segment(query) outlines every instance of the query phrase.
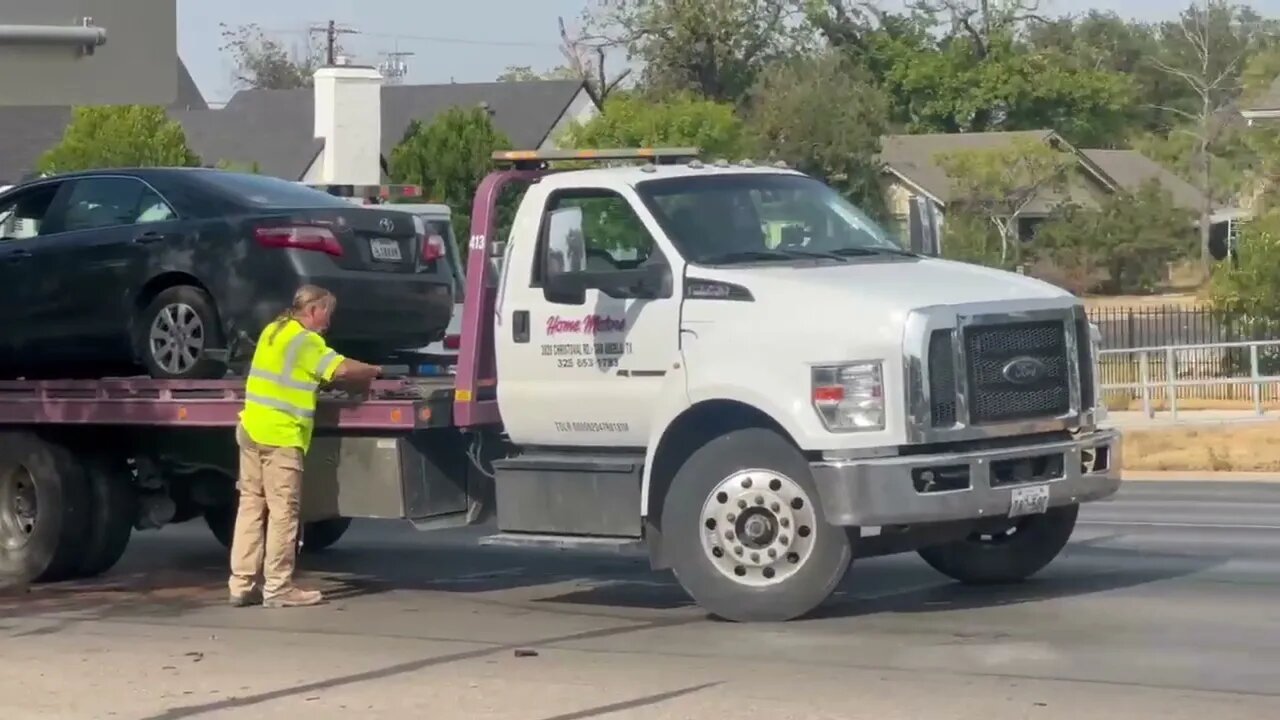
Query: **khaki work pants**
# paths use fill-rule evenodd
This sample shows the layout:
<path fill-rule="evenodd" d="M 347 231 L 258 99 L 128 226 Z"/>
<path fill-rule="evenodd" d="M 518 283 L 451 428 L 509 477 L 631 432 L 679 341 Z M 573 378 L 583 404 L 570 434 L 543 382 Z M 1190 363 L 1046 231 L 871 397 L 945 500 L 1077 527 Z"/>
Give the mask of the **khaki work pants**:
<path fill-rule="evenodd" d="M 300 448 L 264 446 L 253 441 L 241 427 L 237 426 L 237 441 L 240 449 L 239 494 L 239 504 L 232 544 L 230 590 L 233 595 L 243 595 L 253 590 L 258 576 L 263 575 L 262 589 L 264 598 L 275 597 L 291 591 L 296 558 L 296 544 L 299 528 L 303 454 Z"/>

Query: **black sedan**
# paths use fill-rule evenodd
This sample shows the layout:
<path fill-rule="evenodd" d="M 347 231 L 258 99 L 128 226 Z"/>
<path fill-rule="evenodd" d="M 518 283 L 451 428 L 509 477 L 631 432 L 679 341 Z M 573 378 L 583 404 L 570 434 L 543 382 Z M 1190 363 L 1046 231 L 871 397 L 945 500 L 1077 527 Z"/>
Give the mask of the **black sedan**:
<path fill-rule="evenodd" d="M 448 325 L 453 305 L 451 276 L 440 237 L 428 236 L 417 217 L 379 207 L 363 207 L 300 184 L 265 176 L 192 168 L 151 168 L 79 172 L 36 180 L 0 193 L 0 377 L 98 377 L 143 369 L 156 378 L 216 378 L 248 361 L 261 328 L 288 304 L 297 286 L 311 282 L 334 291 L 339 300 L 328 338 L 335 349 L 371 363 L 391 360 L 397 350 L 439 341 Z"/>

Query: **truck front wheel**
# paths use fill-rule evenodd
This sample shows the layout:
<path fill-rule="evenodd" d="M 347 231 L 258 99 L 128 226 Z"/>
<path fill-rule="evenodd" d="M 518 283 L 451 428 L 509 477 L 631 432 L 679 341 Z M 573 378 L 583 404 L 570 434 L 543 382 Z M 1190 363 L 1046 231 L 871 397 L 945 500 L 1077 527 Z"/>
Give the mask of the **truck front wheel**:
<path fill-rule="evenodd" d="M 664 500 L 662 517 L 663 541 L 677 579 L 698 604 L 711 613 L 732 621 L 785 621 L 806 615 L 827 599 L 848 570 L 852 551 L 846 530 L 826 524 L 807 460 L 788 442 L 774 431 L 749 427 L 720 436 L 694 452 L 678 470 Z"/>
<path fill-rule="evenodd" d="M 995 527 L 981 528 L 963 540 L 939 546 L 923 548 L 917 552 L 934 569 L 959 582 L 976 585 L 1018 582 L 1030 577 L 1048 565 L 1065 547 L 1074 529 L 1078 516 L 1079 504 L 1051 508 L 1047 513 L 1023 518 Z"/>

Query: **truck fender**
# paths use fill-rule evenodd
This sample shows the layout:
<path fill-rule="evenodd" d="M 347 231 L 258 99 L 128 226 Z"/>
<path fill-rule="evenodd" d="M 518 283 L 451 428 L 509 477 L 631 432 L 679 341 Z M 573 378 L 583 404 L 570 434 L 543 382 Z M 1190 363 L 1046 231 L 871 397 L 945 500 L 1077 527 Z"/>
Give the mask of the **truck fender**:
<path fill-rule="evenodd" d="M 667 389 L 657 406 L 647 445 L 641 488 L 641 516 L 647 518 L 650 514 L 650 490 L 655 460 L 670 429 L 677 424 L 684 415 L 708 404 L 720 401 L 743 406 L 766 417 L 781 428 L 791 440 L 797 436 L 798 428 L 792 426 L 791 421 L 792 416 L 762 392 L 747 387 L 731 385 L 715 385 L 686 390 L 684 386 L 684 371 L 679 370 L 682 391 L 679 398 Z"/>

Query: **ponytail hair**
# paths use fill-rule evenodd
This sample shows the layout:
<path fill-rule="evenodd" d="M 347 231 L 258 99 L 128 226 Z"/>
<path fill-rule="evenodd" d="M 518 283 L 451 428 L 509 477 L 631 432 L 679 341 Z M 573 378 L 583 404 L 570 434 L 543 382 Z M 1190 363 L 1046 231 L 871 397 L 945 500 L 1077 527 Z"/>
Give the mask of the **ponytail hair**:
<path fill-rule="evenodd" d="M 269 344 L 273 342 L 287 320 L 296 319 L 312 306 L 321 305 L 331 308 L 336 304 L 336 298 L 330 291 L 315 285 L 308 284 L 300 287 L 294 294 L 291 305 L 276 316 L 272 321 L 274 327 L 268 339 Z"/>

